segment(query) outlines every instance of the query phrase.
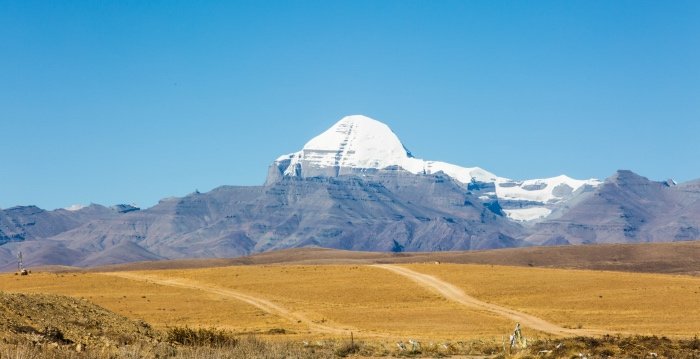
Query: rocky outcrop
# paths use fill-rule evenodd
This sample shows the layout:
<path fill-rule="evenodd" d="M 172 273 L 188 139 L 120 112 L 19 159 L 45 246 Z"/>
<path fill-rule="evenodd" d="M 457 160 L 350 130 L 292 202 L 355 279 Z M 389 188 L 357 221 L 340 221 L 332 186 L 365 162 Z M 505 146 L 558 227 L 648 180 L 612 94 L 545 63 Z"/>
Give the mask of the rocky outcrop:
<path fill-rule="evenodd" d="M 153 342 L 158 334 L 146 322 L 136 322 L 114 313 L 87 301 L 63 296 L 34 294 L 15 294 L 0 292 L 0 338 L 6 343 L 17 343 L 46 344 L 65 347 L 70 347 L 79 352 L 89 348 L 110 346 L 114 347 L 128 343 L 137 342 Z"/>

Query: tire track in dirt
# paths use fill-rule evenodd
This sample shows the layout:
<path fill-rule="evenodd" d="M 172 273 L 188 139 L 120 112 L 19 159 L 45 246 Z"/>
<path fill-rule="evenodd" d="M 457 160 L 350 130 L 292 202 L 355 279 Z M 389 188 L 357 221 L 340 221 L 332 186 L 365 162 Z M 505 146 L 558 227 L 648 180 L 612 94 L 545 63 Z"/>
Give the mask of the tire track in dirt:
<path fill-rule="evenodd" d="M 524 326 L 543 332 L 559 336 L 568 336 L 601 335 L 608 334 L 608 331 L 591 329 L 576 329 L 564 328 L 540 318 L 505 307 L 481 301 L 478 299 L 468 295 L 461 289 L 451 284 L 433 276 L 414 271 L 407 268 L 394 265 L 378 264 L 372 266 L 384 269 L 405 277 L 417 283 L 423 287 L 438 293 L 448 299 L 466 306 L 490 312 L 510 319 L 519 322 Z"/>
<path fill-rule="evenodd" d="M 123 272 L 106 272 L 101 274 L 132 280 L 167 286 L 204 291 L 210 293 L 216 294 L 222 297 L 231 298 L 247 303 L 267 313 L 279 316 L 294 323 L 304 323 L 311 331 L 322 333 L 341 335 L 346 336 L 350 331 L 359 332 L 355 329 L 348 329 L 316 323 L 299 313 L 293 312 L 287 309 L 262 298 L 243 293 L 233 290 L 182 278 L 163 278 L 155 276 Z"/>

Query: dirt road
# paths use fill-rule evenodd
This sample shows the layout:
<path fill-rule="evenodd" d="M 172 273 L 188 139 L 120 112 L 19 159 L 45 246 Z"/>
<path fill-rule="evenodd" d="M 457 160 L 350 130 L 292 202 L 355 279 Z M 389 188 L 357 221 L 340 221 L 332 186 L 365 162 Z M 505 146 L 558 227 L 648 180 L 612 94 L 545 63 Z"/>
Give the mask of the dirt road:
<path fill-rule="evenodd" d="M 243 293 L 230 289 L 181 278 L 164 278 L 155 276 L 124 272 L 106 272 L 101 274 L 150 283 L 174 287 L 198 290 L 219 295 L 218 296 L 236 299 L 256 307 L 267 313 L 279 316 L 288 320 L 294 323 L 303 323 L 313 332 L 347 336 L 351 331 L 358 332 L 358 330 L 353 328 L 344 328 L 320 324 L 312 321 L 303 315 L 289 310 L 262 298 Z"/>
<path fill-rule="evenodd" d="M 494 304 L 484 302 L 468 295 L 459 288 L 436 277 L 414 271 L 404 267 L 393 265 L 374 265 L 374 267 L 385 269 L 405 277 L 432 291 L 436 292 L 448 299 L 469 307 L 479 309 L 499 315 L 521 323 L 521 325 L 543 332 L 560 336 L 568 336 L 601 335 L 609 333 L 608 331 L 588 329 L 576 329 L 564 328 L 534 316 Z"/>

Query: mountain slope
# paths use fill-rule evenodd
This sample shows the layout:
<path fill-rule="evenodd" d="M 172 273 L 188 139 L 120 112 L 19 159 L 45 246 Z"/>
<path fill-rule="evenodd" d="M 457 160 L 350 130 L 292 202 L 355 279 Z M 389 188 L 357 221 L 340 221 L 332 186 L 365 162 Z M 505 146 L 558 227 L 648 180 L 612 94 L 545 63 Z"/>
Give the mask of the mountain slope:
<path fill-rule="evenodd" d="M 308 141 L 300 151 L 279 157 L 269 168 L 267 184 L 273 183 L 284 177 L 330 177 L 371 174 L 400 169 L 409 173 L 418 175 L 443 173 L 465 186 L 473 184 L 480 188 L 479 195 L 487 203 L 499 198 L 506 214 L 514 220 L 523 221 L 537 220 L 547 216 L 559 203 L 564 202 L 600 184 L 598 180 L 576 180 L 563 175 L 551 178 L 517 181 L 501 177 L 478 167 L 463 167 L 439 161 L 428 161 L 416 158 L 411 154 L 387 125 L 365 116 L 355 115 L 343 118 L 326 131 Z"/>
<path fill-rule="evenodd" d="M 534 232 L 527 240 L 539 244 L 575 244 L 608 243 L 663 242 L 678 240 L 700 239 L 700 192 L 691 185 L 671 186 L 666 182 L 655 182 L 629 171 L 619 171 L 593 192 L 587 193 L 576 201 L 567 209 L 554 214 L 549 219 L 535 225 Z"/>
<path fill-rule="evenodd" d="M 91 220 L 99 218 L 105 218 L 114 215 L 114 212 L 107 208 L 99 205 L 92 205 L 73 211 L 62 209 L 51 211 L 47 211 L 34 206 L 18 206 L 3 210 L 0 210 L 0 245 L 12 241 L 21 241 L 29 239 L 46 238 L 77 227 Z"/>
<path fill-rule="evenodd" d="M 671 181 L 654 182 L 628 171 L 620 171 L 605 181 L 572 179 L 566 176 L 519 181 L 499 177 L 478 167 L 462 167 L 446 163 L 415 158 L 385 124 L 363 116 L 348 116 L 306 143 L 302 150 L 279 158 L 271 164 L 265 186 L 244 187 L 223 186 L 206 193 L 196 192 L 181 198 L 168 198 L 145 210 L 126 205 L 107 207 L 96 205 L 49 211 L 30 206 L 0 210 L 0 269 L 14 269 L 18 251 L 24 252 L 27 265 L 51 264 L 87 266 L 169 258 L 233 257 L 279 249 L 313 246 L 352 250 L 385 251 L 402 248 L 407 251 L 434 251 L 484 249 L 541 245 L 650 242 L 700 239 L 700 180 L 678 185 Z"/>
<path fill-rule="evenodd" d="M 208 193 L 194 193 L 183 198 L 166 200 L 150 209 L 125 214 L 118 217 L 97 220 L 42 241 L 30 241 L 16 245 L 18 249 L 39 253 L 36 243 L 50 246 L 61 258 L 40 257 L 42 264 L 84 265 L 106 264 L 163 258 L 206 257 L 231 257 L 276 249 L 307 246 L 318 246 L 343 249 L 391 251 L 395 240 L 407 250 L 418 251 L 501 248 L 526 245 L 521 238 L 521 227 L 484 205 L 449 177 L 442 175 L 415 176 L 396 171 L 362 178 L 351 176 L 324 178 L 285 178 L 267 187 L 220 187 Z M 65 255 L 72 257 L 66 262 Z"/>

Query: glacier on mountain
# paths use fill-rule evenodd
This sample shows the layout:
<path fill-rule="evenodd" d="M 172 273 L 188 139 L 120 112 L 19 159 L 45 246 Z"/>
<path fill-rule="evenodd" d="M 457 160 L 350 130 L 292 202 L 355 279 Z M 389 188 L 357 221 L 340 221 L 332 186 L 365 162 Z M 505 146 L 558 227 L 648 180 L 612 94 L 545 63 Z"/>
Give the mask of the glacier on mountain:
<path fill-rule="evenodd" d="M 406 148 L 395 134 L 386 124 L 362 115 L 354 115 L 344 117 L 327 130 L 308 141 L 300 151 L 281 156 L 275 160 L 270 169 L 268 177 L 268 184 L 282 177 L 334 177 L 346 175 L 359 175 L 375 173 L 379 171 L 393 171 L 402 170 L 414 174 L 436 174 L 441 172 L 466 186 L 470 190 L 477 192 L 484 201 L 498 200 L 506 215 L 515 221 L 533 221 L 547 217 L 555 208 L 576 195 L 598 186 L 602 183 L 596 179 L 576 180 L 564 175 L 551 178 L 518 181 L 498 176 L 479 167 L 465 167 L 438 161 L 431 161 L 415 158 Z"/>

